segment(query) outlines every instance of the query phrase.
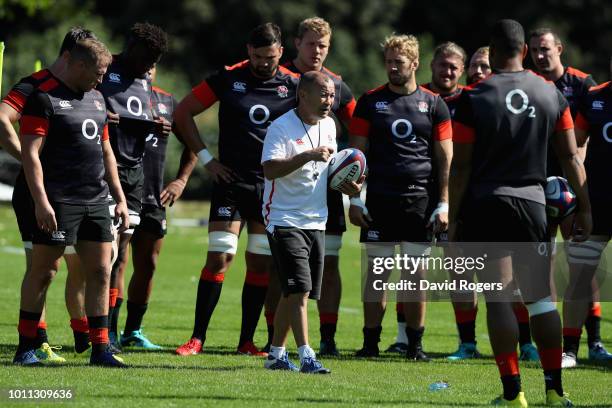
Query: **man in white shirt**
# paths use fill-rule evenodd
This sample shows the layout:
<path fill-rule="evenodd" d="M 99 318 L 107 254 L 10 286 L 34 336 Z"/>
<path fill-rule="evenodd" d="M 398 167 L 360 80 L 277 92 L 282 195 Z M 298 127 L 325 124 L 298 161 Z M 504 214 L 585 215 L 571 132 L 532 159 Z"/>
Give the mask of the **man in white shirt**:
<path fill-rule="evenodd" d="M 298 371 L 298 367 L 289 361 L 285 349 L 289 328 L 293 329 L 301 364 L 300 372 L 326 374 L 332 372 L 320 363 L 308 342 L 307 299 L 319 299 L 323 269 L 324 249 L 324 232 L 328 213 L 326 204 L 327 194 L 328 162 L 333 152 L 337 149 L 335 123 L 329 116 L 335 93 L 333 81 L 321 72 L 311 71 L 302 75 L 298 89 L 298 107 L 281 116 L 270 124 L 264 144 L 261 160 L 265 177 L 263 216 L 277 273 L 280 280 L 283 295 L 278 305 L 274 323 L 275 331 L 269 355 L 265 363 L 265 368 Z M 363 179 L 344 187 L 342 193 L 355 194 L 360 191 Z"/>

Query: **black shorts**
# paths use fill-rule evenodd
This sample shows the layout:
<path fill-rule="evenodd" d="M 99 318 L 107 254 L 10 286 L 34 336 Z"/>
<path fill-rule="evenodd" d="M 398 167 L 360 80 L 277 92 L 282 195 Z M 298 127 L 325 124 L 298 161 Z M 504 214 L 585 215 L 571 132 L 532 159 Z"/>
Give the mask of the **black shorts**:
<path fill-rule="evenodd" d="M 144 204 L 140 214 L 140 224 L 135 229 L 134 234 L 138 234 L 139 231 L 146 232 L 161 238 L 167 234 L 167 229 L 166 210 L 164 207 L 160 207 Z"/>
<path fill-rule="evenodd" d="M 73 245 L 79 241 L 109 242 L 113 242 L 113 235 L 111 229 L 111 217 L 109 213 L 107 204 L 81 205 L 77 205 L 51 202 L 55 215 L 58 226 L 58 230 L 50 234 L 42 231 L 36 227 L 33 236 L 33 244 L 39 244 L 53 246 L 66 246 Z"/>
<path fill-rule="evenodd" d="M 326 225 L 326 233 L 334 235 L 342 235 L 346 230 L 345 214 L 342 193 L 336 190 L 328 189 L 327 192 L 327 197 L 328 217 Z"/>
<path fill-rule="evenodd" d="M 463 208 L 463 222 L 459 231 L 459 239 L 464 242 L 464 255 L 474 257 L 486 256 L 489 261 L 511 256 L 514 277 L 518 279 L 522 297 L 525 302 L 533 302 L 550 295 L 550 265 L 551 243 L 548 235 L 545 205 L 530 200 L 507 196 L 489 196 L 479 199 L 469 200 Z M 493 264 L 492 268 L 487 267 L 477 272 L 481 282 L 495 282 L 499 277 L 497 267 Z M 511 301 L 511 298 L 503 297 L 503 301 Z"/>
<path fill-rule="evenodd" d="M 122 189 L 126 198 L 128 209 L 131 215 L 137 215 L 141 212 L 142 206 L 141 202 L 144 190 L 144 175 L 143 166 L 134 168 L 122 167 L 118 167 L 118 173 Z"/>
<path fill-rule="evenodd" d="M 34 203 L 27 184 L 23 171 L 21 171 L 17 177 L 13 191 L 12 200 L 12 204 L 16 217 L 22 241 L 27 242 L 31 242 L 36 228 L 36 223 Z"/>
<path fill-rule="evenodd" d="M 360 242 L 428 242 L 427 220 L 426 215 L 429 200 L 427 195 L 411 196 L 391 196 L 368 194 L 365 203 L 369 213 L 373 220 L 370 224 L 369 228 L 361 228 Z"/>
<path fill-rule="evenodd" d="M 468 242 L 548 242 L 547 229 L 547 219 L 544 205 L 530 200 L 507 196 L 488 196 L 484 198 L 470 200 L 462 207 L 462 224 L 460 230 L 460 240 Z"/>
<path fill-rule="evenodd" d="M 262 207 L 263 187 L 263 183 L 250 184 L 239 182 L 231 183 L 213 183 L 209 221 L 255 221 L 263 224 Z"/>
<path fill-rule="evenodd" d="M 308 298 L 318 300 L 320 296 L 323 273 L 324 253 L 324 231 L 318 230 L 304 230 L 293 227 L 275 227 L 273 234 L 267 233 L 274 263 L 280 282 L 283 295 L 288 296 L 289 294 L 310 292 Z"/>
<path fill-rule="evenodd" d="M 612 200 L 608 200 L 593 198 L 591 202 L 592 217 L 593 223 L 592 235 L 612 236 Z"/>

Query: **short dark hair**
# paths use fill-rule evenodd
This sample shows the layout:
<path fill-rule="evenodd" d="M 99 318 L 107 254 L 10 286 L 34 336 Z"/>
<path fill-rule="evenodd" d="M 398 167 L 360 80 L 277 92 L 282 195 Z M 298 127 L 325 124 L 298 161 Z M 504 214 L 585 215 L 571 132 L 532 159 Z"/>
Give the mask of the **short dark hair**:
<path fill-rule="evenodd" d="M 158 60 L 168 49 L 168 37 L 165 31 L 161 28 L 147 22 L 142 23 L 136 23 L 131 27 L 128 42 L 132 44 L 139 43 L 145 46 L 151 56 Z"/>
<path fill-rule="evenodd" d="M 77 42 L 81 40 L 88 39 L 98 39 L 92 31 L 79 26 L 71 28 L 66 34 L 62 42 L 59 53 L 60 57 L 65 51 L 71 51 L 74 47 Z"/>
<path fill-rule="evenodd" d="M 278 25 L 269 22 L 264 24 L 263 24 L 256 27 L 249 33 L 248 42 L 253 48 L 257 48 L 271 46 L 276 44 L 280 45 L 282 44 L 281 31 Z"/>
<path fill-rule="evenodd" d="M 525 35 L 522 25 L 517 21 L 509 19 L 504 19 L 496 22 L 494 26 L 491 38 L 491 47 L 495 49 L 495 52 L 507 57 L 513 57 L 522 52 L 525 44 Z"/>
<path fill-rule="evenodd" d="M 551 34 L 553 37 L 555 45 L 562 45 L 562 43 L 560 37 L 550 28 L 540 27 L 542 28 L 537 28 L 531 31 L 529 35 L 529 39 L 536 37 L 540 37 L 547 34 Z"/>

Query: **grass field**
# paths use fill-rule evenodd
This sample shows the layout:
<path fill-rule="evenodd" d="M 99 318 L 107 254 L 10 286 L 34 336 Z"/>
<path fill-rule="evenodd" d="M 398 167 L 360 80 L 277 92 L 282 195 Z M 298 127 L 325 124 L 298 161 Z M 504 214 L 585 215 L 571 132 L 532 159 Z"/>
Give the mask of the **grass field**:
<path fill-rule="evenodd" d="M 0 406 L 39 406 L 43 403 L 12 403 L 7 400 L 7 388 L 71 388 L 75 392 L 70 406 L 162 407 L 179 406 L 283 406 L 294 405 L 338 406 L 404 406 L 427 407 L 456 406 L 484 406 L 501 392 L 497 369 L 493 363 L 485 325 L 485 308 L 481 307 L 477 324 L 479 348 L 486 358 L 467 362 L 449 363 L 443 358 L 456 349 L 457 339 L 451 304 L 439 302 L 428 305 L 424 347 L 435 359 L 429 363 L 410 363 L 395 355 L 384 355 L 377 359 L 363 360 L 352 358 L 353 352 L 361 346 L 360 257 L 357 231 L 351 228 L 345 237 L 341 257 L 343 291 L 337 341 L 342 353 L 342 358 L 323 360 L 334 372 L 328 376 L 309 376 L 295 373 L 269 372 L 262 368 L 263 360 L 234 354 L 240 323 L 240 297 L 244 274 L 244 262 L 240 254 L 226 278 L 220 302 L 210 324 L 205 354 L 186 358 L 173 355 L 174 349 L 189 338 L 192 328 L 196 288 L 207 245 L 206 228 L 173 228 L 171 217 L 169 231 L 161 257 L 150 306 L 144 321 L 144 330 L 153 341 L 166 347 L 165 351 L 153 353 L 127 352 L 122 356 L 133 367 L 128 370 L 111 370 L 88 367 L 86 357 L 73 355 L 69 318 L 64 305 L 65 268 L 60 271 L 47 296 L 49 336 L 52 344 L 64 346 L 61 354 L 70 361 L 65 367 L 21 368 L 10 364 L 16 348 L 20 284 L 24 268 L 24 258 L 14 216 L 10 206 L 0 205 L 0 388 Z M 591 365 L 580 359 L 580 367 L 564 373 L 565 389 L 578 406 L 612 406 L 612 380 L 610 368 Z M 531 406 L 544 405 L 542 372 L 537 364 L 522 364 L 523 387 Z M 209 210 L 203 203 L 173 207 L 169 217 L 207 216 Z M 612 348 L 612 304 L 606 302 L 603 306 L 602 333 L 606 344 Z M 390 309 L 385 319 L 381 347 L 392 343 L 396 332 L 394 307 Z M 310 342 L 317 350 L 319 338 L 316 304 L 310 303 Z M 262 347 L 266 339 L 265 321 L 262 315 L 255 340 Z M 428 385 L 439 380 L 450 382 L 450 389 L 434 392 L 428 391 Z M 579 356 L 586 357 L 586 345 L 583 340 Z M 289 343 L 289 351 L 296 352 L 292 338 Z M 125 318 L 125 306 L 120 317 L 121 327 Z M 241 254 L 245 239 L 241 239 Z"/>

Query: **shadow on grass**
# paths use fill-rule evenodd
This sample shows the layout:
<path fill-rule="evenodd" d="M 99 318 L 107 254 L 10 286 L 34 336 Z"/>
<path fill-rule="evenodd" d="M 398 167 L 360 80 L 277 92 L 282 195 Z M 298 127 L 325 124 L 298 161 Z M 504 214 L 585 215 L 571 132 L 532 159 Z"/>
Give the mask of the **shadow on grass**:
<path fill-rule="evenodd" d="M 341 351 L 341 355 L 337 357 L 331 356 L 321 356 L 321 360 L 338 361 L 362 361 L 370 363 L 387 363 L 392 362 L 424 365 L 433 363 L 455 365 L 487 365 L 494 364 L 492 355 L 485 355 L 481 358 L 458 361 L 447 360 L 448 353 L 431 352 L 427 353 L 432 360 L 431 362 L 421 362 L 409 361 L 401 354 L 381 352 L 380 357 L 363 358 L 354 356 L 355 350 L 346 349 Z M 191 357 L 176 356 L 175 351 L 175 346 L 163 345 L 164 349 L 156 351 L 147 351 L 134 348 L 124 348 L 122 355 L 127 356 L 133 354 L 159 356 L 174 356 L 178 359 L 187 359 Z M 608 371 L 612 369 L 612 362 L 604 361 L 593 361 L 579 358 L 577 367 L 571 370 L 587 370 Z M 201 355 L 220 356 L 240 356 L 234 347 L 220 346 L 206 347 Z M 0 344 L 0 357 L 12 358 L 17 348 L 16 344 Z M 59 354 L 69 354 L 74 355 L 74 345 L 63 345 Z M 540 368 L 539 362 L 521 362 L 522 367 L 533 368 Z M 188 367 L 167 364 L 159 368 L 167 367 L 180 369 Z M 141 365 L 132 367 L 142 368 L 151 367 L 155 369 L 155 365 L 148 366 Z M 85 351 L 81 356 L 89 356 L 89 351 Z M 298 355 L 293 352 L 289 352 L 292 358 Z M 243 356 L 252 359 L 260 359 L 257 357 Z M 0 365 L 12 365 L 12 363 L 0 363 Z M 72 366 L 70 363 L 62 366 Z"/>
<path fill-rule="evenodd" d="M 125 362 L 128 364 L 128 369 L 153 369 L 176 370 L 191 370 L 200 371 L 223 372 L 229 372 L 254 368 L 251 366 L 245 365 L 221 367 L 209 367 L 202 365 L 187 366 L 166 364 L 132 364 L 128 361 Z M 79 363 L 75 362 L 69 362 L 62 364 L 34 366 L 24 367 L 28 369 L 45 370 L 52 370 L 70 368 L 100 369 L 105 367 L 95 366 L 91 366 L 86 362 L 84 361 Z M 0 362 L 0 366 L 11 367 L 18 368 L 10 361 Z"/>
<path fill-rule="evenodd" d="M 344 404 L 348 405 L 357 403 L 361 404 L 378 405 L 392 405 L 396 406 L 409 404 L 435 406 L 448 406 L 449 402 L 420 401 L 416 400 L 404 399 L 384 400 L 378 399 L 372 400 L 352 399 L 304 397 L 290 398 L 280 398 L 274 397 L 274 402 L 321 404 L 334 404 L 332 405 Z M 217 400 L 222 401 L 241 401 L 253 403 L 259 401 L 269 401 L 268 399 L 262 398 L 253 398 L 253 396 L 244 397 L 224 395 L 181 394 L 179 395 L 166 395 L 150 396 L 152 395 L 141 396 L 142 399 L 165 400 L 206 400 L 213 401 Z M 106 394 L 98 395 L 87 395 L 92 398 L 116 399 L 133 398 L 134 394 L 114 394 L 110 395 Z M 463 406 L 467 407 L 482 406 L 490 406 L 489 402 L 476 404 L 472 402 L 468 403 L 454 402 L 452 406 Z"/>

